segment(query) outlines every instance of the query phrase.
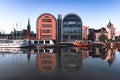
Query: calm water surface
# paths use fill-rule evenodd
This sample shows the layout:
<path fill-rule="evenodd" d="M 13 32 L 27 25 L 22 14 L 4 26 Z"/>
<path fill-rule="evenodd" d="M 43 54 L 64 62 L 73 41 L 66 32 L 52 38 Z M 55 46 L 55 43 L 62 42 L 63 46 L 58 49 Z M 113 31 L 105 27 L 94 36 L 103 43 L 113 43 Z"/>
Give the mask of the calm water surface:
<path fill-rule="evenodd" d="M 8 49 L 4 50 L 0 49 L 0 80 L 120 80 L 120 52 L 116 49 L 97 48 L 94 48 L 90 50 L 81 50 L 78 48 L 68 47 L 70 48 L 52 49 L 34 49 L 30 50 L 26 49 L 19 50 L 13 49 Z"/>

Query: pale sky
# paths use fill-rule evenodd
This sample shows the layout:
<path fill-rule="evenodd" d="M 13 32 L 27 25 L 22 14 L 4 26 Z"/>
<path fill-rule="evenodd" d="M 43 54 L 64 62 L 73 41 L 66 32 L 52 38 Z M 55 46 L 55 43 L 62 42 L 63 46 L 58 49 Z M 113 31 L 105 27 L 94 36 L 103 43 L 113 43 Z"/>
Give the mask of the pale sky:
<path fill-rule="evenodd" d="M 80 16 L 82 20 L 83 25 L 86 25 L 92 28 L 98 29 L 102 27 L 106 27 L 107 23 L 108 25 L 109 19 L 115 25 L 116 29 L 116 31 L 120 31 L 120 0 L 0 0 L 0 30 L 1 32 L 10 33 L 12 30 L 13 32 L 13 24 L 15 29 L 16 28 L 17 30 L 26 29 L 28 20 L 29 17 L 30 19 L 31 28 L 35 33 L 36 31 L 36 23 L 37 19 L 41 14 L 45 13 L 49 13 L 53 15 L 57 18 L 58 13 L 59 14 L 62 14 L 62 17 L 70 13 L 74 13 Z M 18 27 L 14 26 L 17 24 L 15 23 L 18 23 Z"/>

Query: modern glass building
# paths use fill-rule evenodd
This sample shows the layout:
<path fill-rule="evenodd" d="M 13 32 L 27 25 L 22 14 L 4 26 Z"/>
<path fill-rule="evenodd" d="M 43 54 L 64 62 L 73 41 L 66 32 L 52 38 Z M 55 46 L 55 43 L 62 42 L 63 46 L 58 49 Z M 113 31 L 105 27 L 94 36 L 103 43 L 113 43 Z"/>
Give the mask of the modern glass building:
<path fill-rule="evenodd" d="M 39 18 L 38 16 L 37 23 L 37 31 L 36 29 L 37 33 L 36 31 L 37 35 L 37 39 L 42 40 L 56 40 L 56 25 L 57 25 L 55 17 L 53 15 L 46 13 L 44 14 L 42 14 Z"/>
<path fill-rule="evenodd" d="M 62 41 L 67 42 L 69 42 L 77 40 L 81 40 L 82 38 L 82 21 L 80 17 L 78 15 L 74 14 L 70 14 L 66 15 L 63 19 L 62 33 L 62 39 L 61 37 Z"/>

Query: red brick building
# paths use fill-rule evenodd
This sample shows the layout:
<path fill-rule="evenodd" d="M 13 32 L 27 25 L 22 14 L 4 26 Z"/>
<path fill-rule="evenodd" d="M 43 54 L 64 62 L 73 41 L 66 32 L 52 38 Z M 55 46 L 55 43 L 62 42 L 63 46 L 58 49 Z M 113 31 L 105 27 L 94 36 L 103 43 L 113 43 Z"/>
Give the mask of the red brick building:
<path fill-rule="evenodd" d="M 56 20 L 54 16 L 50 14 L 46 13 L 48 14 L 44 13 L 46 14 L 43 14 L 38 18 L 37 23 L 37 33 L 36 31 L 37 35 L 37 39 L 44 40 L 56 40 Z"/>

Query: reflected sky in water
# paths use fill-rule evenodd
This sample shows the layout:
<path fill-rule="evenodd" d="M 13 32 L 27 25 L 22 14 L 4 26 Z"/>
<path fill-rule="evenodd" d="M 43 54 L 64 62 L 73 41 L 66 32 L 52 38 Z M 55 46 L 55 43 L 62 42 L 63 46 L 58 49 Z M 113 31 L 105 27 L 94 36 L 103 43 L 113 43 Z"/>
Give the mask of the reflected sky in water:
<path fill-rule="evenodd" d="M 97 48 L 93 48 L 89 50 L 82 50 L 78 48 L 74 47 L 67 47 L 69 48 L 53 49 L 31 49 L 33 50 L 26 49 L 22 49 L 18 50 L 15 49 L 14 48 L 12 53 L 11 49 L 3 50 L 0 49 L 0 80 L 89 80 L 120 80 L 120 57 L 120 52 L 116 49 Z"/>

